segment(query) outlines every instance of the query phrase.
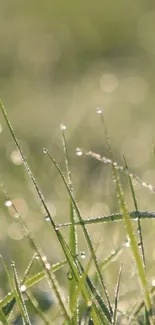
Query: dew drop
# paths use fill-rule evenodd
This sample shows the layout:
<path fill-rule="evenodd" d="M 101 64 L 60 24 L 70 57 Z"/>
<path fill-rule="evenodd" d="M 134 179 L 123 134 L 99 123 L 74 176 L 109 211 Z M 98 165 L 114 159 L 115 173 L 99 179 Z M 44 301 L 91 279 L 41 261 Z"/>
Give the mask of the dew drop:
<path fill-rule="evenodd" d="M 89 300 L 87 303 L 88 307 L 91 307 L 92 305 L 92 300 Z"/>
<path fill-rule="evenodd" d="M 47 256 L 43 255 L 41 258 L 43 262 L 47 262 Z"/>
<path fill-rule="evenodd" d="M 142 248 L 140 247 L 142 247 L 142 243 L 140 241 L 138 244 L 138 247 Z"/>
<path fill-rule="evenodd" d="M 77 156 L 81 156 L 83 153 L 81 149 L 80 148 L 76 148 L 76 154 Z"/>
<path fill-rule="evenodd" d="M 96 110 L 97 114 L 102 114 L 102 109 L 101 108 L 97 108 Z"/>
<path fill-rule="evenodd" d="M 47 262 L 45 265 L 46 269 L 49 270 L 51 269 L 51 267 L 50 263 Z"/>
<path fill-rule="evenodd" d="M 25 292 L 26 290 L 26 286 L 25 285 L 21 285 L 20 290 L 21 292 Z"/>
<path fill-rule="evenodd" d="M 5 201 L 4 205 L 7 207 L 10 207 L 12 205 L 12 201 L 10 200 L 6 200 L 8 201 Z"/>
<path fill-rule="evenodd" d="M 42 152 L 46 154 L 47 153 L 47 149 L 45 148 L 41 149 L 44 151 Z"/>
<path fill-rule="evenodd" d="M 49 222 L 50 220 L 50 218 L 48 214 L 45 218 L 45 221 Z"/>
<path fill-rule="evenodd" d="M 126 247 L 130 247 L 130 241 L 128 239 L 125 244 Z"/>
<path fill-rule="evenodd" d="M 61 131 L 62 131 L 66 130 L 66 126 L 63 124 L 61 124 L 60 127 Z"/>
<path fill-rule="evenodd" d="M 70 270 L 67 274 L 67 276 L 68 280 L 72 280 L 73 278 L 73 276 L 71 271 Z"/>
<path fill-rule="evenodd" d="M 35 259 L 38 260 L 39 260 L 39 256 L 40 255 L 36 254 Z"/>
<path fill-rule="evenodd" d="M 153 187 L 150 183 L 148 186 L 149 191 L 150 190 L 153 191 Z"/>
<path fill-rule="evenodd" d="M 80 252 L 80 257 L 83 259 L 87 258 L 86 257 L 86 253 L 84 252 Z"/>

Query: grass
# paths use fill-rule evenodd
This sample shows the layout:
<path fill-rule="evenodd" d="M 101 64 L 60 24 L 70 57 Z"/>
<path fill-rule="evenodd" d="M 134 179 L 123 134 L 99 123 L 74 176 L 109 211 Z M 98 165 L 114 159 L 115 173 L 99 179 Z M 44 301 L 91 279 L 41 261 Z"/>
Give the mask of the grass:
<path fill-rule="evenodd" d="M 91 151 L 87 152 L 78 148 L 77 153 L 78 157 L 84 154 L 88 156 L 110 165 L 116 189 L 116 193 L 121 212 L 98 218 L 84 219 L 76 200 L 76 195 L 73 186 L 67 144 L 65 136 L 65 126 L 61 124 L 62 141 L 66 171 L 66 176 L 65 176 L 51 153 L 44 147 L 43 152 L 49 161 L 56 169 L 65 187 L 68 194 L 68 201 L 70 209 L 70 222 L 61 224 L 56 224 L 48 208 L 46 201 L 40 188 L 26 159 L 5 109 L 2 103 L 0 103 L 0 108 L 15 144 L 22 158 L 23 165 L 32 183 L 42 205 L 44 210 L 43 218 L 49 221 L 52 233 L 54 232 L 57 242 L 63 253 L 64 259 L 53 265 L 49 263 L 48 258 L 42 248 L 42 242 L 37 242 L 26 223 L 22 215 L 13 203 L 12 199 L 1 183 L 1 190 L 4 198 L 4 202 L 9 201 L 21 226 L 27 238 L 27 244 L 33 248 L 33 255 L 23 275 L 19 276 L 15 262 L 10 261 L 10 265 L 6 265 L 5 256 L 1 257 L 1 262 L 5 272 L 10 288 L 7 295 L 3 297 L 0 303 L 0 320 L 2 324 L 24 324 L 28 325 L 33 324 L 91 325 L 142 324 L 154 325 L 154 312 L 153 303 L 154 287 L 148 284 L 149 279 L 147 273 L 144 238 L 141 223 L 141 219 L 155 219 L 155 214 L 148 211 L 139 211 L 136 195 L 133 184 L 133 179 L 135 179 L 144 187 L 153 192 L 155 191 L 153 186 L 144 182 L 136 175 L 129 171 L 125 158 L 124 157 L 125 165 L 121 166 L 115 161 L 107 130 L 101 108 L 98 110 L 106 139 L 109 154 L 109 158 L 103 157 Z M 139 299 L 129 311 L 120 310 L 119 303 L 123 274 L 123 260 L 119 266 L 119 270 L 114 290 L 113 297 L 109 291 L 109 285 L 104 276 L 104 271 L 108 268 L 109 272 L 113 272 L 113 263 L 118 263 L 118 257 L 125 249 L 129 245 L 136 271 L 136 277 L 139 283 L 141 294 Z M 95 248 L 87 226 L 99 223 L 113 223 L 116 221 L 123 223 L 126 235 L 126 244 L 122 243 L 119 247 L 103 260 L 100 260 L 97 253 L 100 245 Z M 50 307 L 54 312 L 49 315 L 39 304 L 33 293 L 33 289 L 42 279 L 46 280 L 51 292 L 55 297 L 55 304 Z M 128 211 L 119 174 L 121 172 L 126 174 L 128 178 L 131 194 L 135 210 L 131 212 Z M 87 263 L 83 262 L 81 258 L 86 256 L 80 252 L 79 247 L 78 228 L 81 228 L 89 253 L 89 258 Z M 66 267 L 68 270 L 68 286 L 65 294 L 57 276 L 57 271 Z M 41 271 L 32 274 L 32 268 L 36 262 L 40 265 Z M 66 238 L 63 232 L 64 227 L 69 227 L 69 238 Z M 137 223 L 137 227 L 138 231 L 134 231 L 134 223 Z"/>

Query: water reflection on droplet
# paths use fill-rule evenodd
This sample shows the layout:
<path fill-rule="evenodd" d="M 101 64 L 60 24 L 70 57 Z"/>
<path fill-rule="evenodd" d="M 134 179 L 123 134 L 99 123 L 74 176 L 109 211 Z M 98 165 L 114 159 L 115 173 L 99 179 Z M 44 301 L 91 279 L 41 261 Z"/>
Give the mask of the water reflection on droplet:
<path fill-rule="evenodd" d="M 48 214 L 45 218 L 45 221 L 49 222 L 50 220 L 50 218 Z"/>
<path fill-rule="evenodd" d="M 67 276 L 68 280 L 72 280 L 73 278 L 72 272 L 70 271 L 68 271 Z"/>
<path fill-rule="evenodd" d="M 41 149 L 44 151 L 42 152 L 46 154 L 47 153 L 47 149 L 45 148 Z"/>
<path fill-rule="evenodd" d="M 4 204 L 6 207 L 10 207 L 12 205 L 12 201 L 10 200 L 6 200 Z"/>
<path fill-rule="evenodd" d="M 127 240 L 125 244 L 126 247 L 130 247 L 130 240 Z"/>
<path fill-rule="evenodd" d="M 46 269 L 49 270 L 50 270 L 51 266 L 50 263 L 47 262 L 45 265 Z"/>
<path fill-rule="evenodd" d="M 62 131 L 66 130 L 66 125 L 62 124 L 61 123 L 60 128 Z"/>
<path fill-rule="evenodd" d="M 41 257 L 43 262 L 47 262 L 47 256 L 44 255 Z"/>
<path fill-rule="evenodd" d="M 86 257 L 86 253 L 84 252 L 80 252 L 80 257 L 83 259 L 87 258 Z"/>
<path fill-rule="evenodd" d="M 102 114 L 102 109 L 101 108 L 97 108 L 96 110 L 97 114 Z"/>
<path fill-rule="evenodd" d="M 21 292 L 25 292 L 26 290 L 26 286 L 25 285 L 21 285 L 20 290 Z"/>
<path fill-rule="evenodd" d="M 38 260 L 39 260 L 39 256 L 40 255 L 36 254 L 35 259 Z"/>
<path fill-rule="evenodd" d="M 82 149 L 78 148 L 76 150 L 76 154 L 77 156 L 81 156 L 83 154 Z"/>
<path fill-rule="evenodd" d="M 10 155 L 10 157 L 12 161 L 15 165 L 21 165 L 23 163 L 21 154 L 20 153 L 18 150 L 13 150 Z"/>

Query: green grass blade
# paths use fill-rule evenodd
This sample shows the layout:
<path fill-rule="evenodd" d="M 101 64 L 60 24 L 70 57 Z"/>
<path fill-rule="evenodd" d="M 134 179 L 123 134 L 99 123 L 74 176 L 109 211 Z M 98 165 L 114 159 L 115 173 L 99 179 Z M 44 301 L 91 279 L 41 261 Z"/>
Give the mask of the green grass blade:
<path fill-rule="evenodd" d="M 61 242 L 62 240 L 62 246 L 66 247 L 66 252 L 68 256 L 68 258 L 67 258 L 71 267 L 73 273 L 77 281 L 77 283 L 79 283 L 82 275 L 81 272 L 81 268 L 83 274 L 83 269 L 80 267 L 79 269 L 79 265 L 81 265 L 78 260 L 74 258 L 74 263 L 71 263 L 72 258 L 73 258 L 70 250 L 60 232 Z M 82 286 L 81 290 L 83 291 L 81 292 L 87 304 L 88 306 L 90 302 L 91 301 L 92 297 L 90 293 L 90 290 L 87 289 L 87 286 Z M 108 321 L 109 320 L 110 322 L 111 318 L 111 314 L 110 314 L 108 309 L 104 303 L 102 299 L 101 300 L 105 309 L 105 315 Z M 95 302 L 92 306 L 92 310 L 93 316 L 96 320 L 96 318 L 98 314 L 98 310 L 97 312 Z M 93 293 L 92 289 L 91 292 L 92 293 Z M 94 293 L 93 296 L 94 298 Z M 90 286 L 89 287 L 90 289 Z"/>
<path fill-rule="evenodd" d="M 104 260 L 100 265 L 100 268 L 103 270 L 112 265 L 110 264 L 117 259 L 116 258 L 123 252 L 123 251 L 126 246 L 126 244 L 121 244 L 118 248 L 111 252 L 111 254 L 106 258 Z"/>
<path fill-rule="evenodd" d="M 45 272 L 43 271 L 40 272 L 34 275 L 27 279 L 23 279 L 21 283 L 22 284 L 24 284 L 26 288 L 26 290 L 38 283 L 42 280 L 45 279 Z M 9 303 L 13 300 L 14 300 L 14 297 L 13 292 L 10 292 L 5 298 L 0 301 L 0 308 L 4 307 L 2 308 L 4 309 L 3 311 L 6 316 L 10 311 L 7 307 Z M 57 263 L 51 266 L 50 272 L 55 272 L 60 269 L 64 266 L 65 266 L 67 262 L 65 259 L 64 261 Z M 11 305 L 10 306 L 11 308 Z"/>
<path fill-rule="evenodd" d="M 44 153 L 46 153 L 51 161 L 52 161 L 62 179 L 69 195 L 71 199 L 73 204 L 78 218 L 81 223 L 82 228 L 87 244 L 95 266 L 101 285 L 102 288 L 106 297 L 109 308 L 109 310 L 112 316 L 112 309 L 110 301 L 105 284 L 103 280 L 103 277 L 100 270 L 96 256 L 94 250 L 89 234 L 87 229 L 83 223 L 83 219 L 81 215 L 76 201 L 72 194 L 65 178 L 63 174 L 55 160 L 48 151 L 47 149 L 44 149 Z"/>
<path fill-rule="evenodd" d="M 153 185 L 143 181 L 137 175 L 133 173 L 128 169 L 123 166 L 119 165 L 115 160 L 110 158 L 110 159 L 97 153 L 91 151 L 87 151 L 83 149 L 78 149 L 86 155 L 98 160 L 99 161 L 108 164 L 113 165 L 115 168 L 116 169 L 122 172 L 127 175 L 130 175 L 131 178 L 134 179 L 144 187 L 148 189 L 149 191 L 154 192 L 155 192 L 155 187 Z"/>
<path fill-rule="evenodd" d="M 143 265 L 144 270 L 146 270 L 146 263 L 144 250 L 144 246 L 142 232 L 141 224 L 138 212 L 138 206 L 136 196 L 133 185 L 132 180 L 130 176 L 131 175 L 128 175 L 129 183 L 131 191 L 134 204 L 136 213 L 137 215 L 138 230 L 137 231 L 139 235 L 139 242 L 138 244 L 141 250 Z M 148 324 L 149 322 L 149 320 L 147 316 L 147 312 L 145 308 L 145 320 L 146 318 L 145 323 Z M 125 157 L 123 157 L 125 162 L 125 168 L 129 169 L 128 168 L 127 163 Z"/>
<path fill-rule="evenodd" d="M 83 224 L 87 225 L 91 225 L 99 223 L 119 222 L 123 220 L 122 219 L 123 214 L 121 212 L 117 213 L 114 213 L 110 215 L 105 215 L 98 217 L 94 218 L 84 219 L 81 221 L 75 222 L 75 225 L 79 225 Z M 137 213 L 139 217 L 141 219 L 155 219 L 155 212 L 141 211 L 131 211 L 133 212 L 128 212 L 130 219 L 134 221 L 137 221 Z M 67 223 L 57 224 L 56 226 L 57 228 L 66 227 L 70 226 L 72 224 L 69 222 L 65 222 Z"/>
<path fill-rule="evenodd" d="M 128 209 L 127 211 L 126 203 L 124 198 L 124 194 L 122 189 L 121 184 L 117 170 L 119 166 L 115 162 L 114 164 L 114 159 L 112 150 L 109 136 L 104 119 L 103 115 L 102 110 L 100 112 L 103 125 L 104 126 L 105 134 L 112 163 L 112 170 L 114 181 L 116 184 L 116 190 L 120 205 L 121 210 L 123 214 L 123 218 L 124 224 L 126 231 L 127 237 L 129 240 L 134 258 L 138 275 L 142 290 L 144 293 L 145 304 L 150 323 L 150 325 L 154 324 L 153 323 L 152 316 L 152 308 L 150 294 L 148 287 L 148 285 L 144 267 L 143 266 L 143 262 L 139 253 L 139 250 L 136 241 L 136 236 L 135 236 L 133 228 L 132 223 L 128 214 Z"/>
<path fill-rule="evenodd" d="M 78 284 L 77 289 L 74 293 L 74 295 L 72 301 L 73 304 L 76 305 L 77 297 L 78 295 L 81 291 L 86 281 L 89 288 L 89 289 L 91 293 L 91 289 L 88 284 L 88 273 L 90 269 L 92 262 L 92 255 L 89 259 L 89 260 L 85 269 L 85 271 L 83 268 L 80 262 L 78 261 L 79 262 L 79 266 L 82 273 L 82 275 Z M 109 324 L 108 320 L 107 322 L 107 317 L 104 316 L 107 315 L 107 307 L 104 305 L 105 308 L 103 313 L 101 313 L 99 308 L 97 310 L 101 320 L 100 321 L 104 324 Z M 96 299 L 97 301 L 96 296 L 93 291 L 92 296 L 92 301 L 90 301 L 89 308 L 90 309 L 92 302 L 94 302 Z M 95 254 L 97 249 L 97 247 L 95 250 Z M 94 318 L 94 322 L 95 324 L 95 320 Z M 100 307 L 102 306 L 98 306 Z M 110 321 L 110 318 L 109 319 Z"/>
<path fill-rule="evenodd" d="M 73 203 L 69 196 L 70 212 L 70 221 L 71 223 L 70 227 L 69 242 L 69 246 L 73 256 L 76 256 L 78 253 L 77 239 L 77 235 L 75 223 L 76 219 L 76 215 Z M 75 297 L 73 302 L 73 299 L 74 295 L 77 290 L 77 283 L 73 275 L 72 277 L 72 281 L 69 280 L 69 302 L 71 313 L 73 313 L 72 321 L 73 325 L 78 325 L 79 321 L 79 312 L 78 299 L 78 295 L 76 295 L 76 308 L 72 307 L 75 305 Z M 73 195 L 73 188 L 71 174 L 69 163 L 69 158 L 65 134 L 66 127 L 63 125 L 61 125 L 62 140 L 64 155 L 65 159 L 65 163 L 67 175 L 68 185 Z M 71 270 L 69 270 L 70 274 Z"/>
<path fill-rule="evenodd" d="M 24 273 L 24 275 L 22 281 L 23 285 L 24 283 L 25 282 L 27 278 L 34 263 L 35 261 L 36 263 L 36 253 L 34 253 Z"/>
<path fill-rule="evenodd" d="M 118 278 L 117 285 L 116 285 L 115 300 L 114 310 L 113 317 L 112 325 L 116 325 L 117 323 L 117 310 L 119 295 L 120 283 L 122 272 L 123 263 L 120 267 Z"/>
<path fill-rule="evenodd" d="M 42 321 L 44 325 L 54 325 L 54 323 L 50 320 L 49 319 L 45 314 L 39 307 L 38 302 L 33 296 L 29 291 L 29 293 L 27 292 L 26 291 L 26 295 L 29 300 L 29 302 L 30 302 L 36 316 L 37 314 L 38 316 Z"/>
<path fill-rule="evenodd" d="M 16 295 L 16 301 L 19 307 L 20 311 L 22 317 L 25 322 L 26 325 L 32 325 L 30 321 L 30 320 L 26 306 L 23 296 L 20 284 L 20 281 L 19 281 L 15 265 L 14 261 L 11 265 L 13 270 L 14 276 L 15 287 Z"/>
<path fill-rule="evenodd" d="M 142 290 L 144 293 L 146 307 L 147 311 L 150 316 L 150 324 L 153 324 L 152 321 L 151 317 L 152 309 L 150 296 L 148 288 L 147 280 L 145 275 L 145 271 L 143 267 L 143 264 L 136 241 L 133 228 L 132 225 L 126 206 L 124 198 L 122 189 L 121 187 L 119 178 L 116 171 L 115 167 L 113 165 L 113 171 L 114 177 L 116 184 L 117 193 L 119 198 L 120 203 L 120 207 L 122 211 L 123 215 L 123 219 L 128 239 L 129 239 L 135 262 L 139 280 L 141 285 Z"/>
<path fill-rule="evenodd" d="M 134 204 L 135 208 L 135 211 L 137 216 L 138 230 L 137 230 L 138 232 L 140 241 L 139 242 L 139 246 L 141 249 L 143 263 L 144 271 L 146 268 L 145 255 L 144 250 L 144 246 L 142 232 L 141 224 L 139 215 L 138 210 L 139 210 L 138 207 L 136 196 L 133 185 L 132 180 L 130 176 L 131 175 L 128 175 L 129 183 L 131 191 Z M 124 158 L 125 164 L 125 168 L 129 169 L 128 168 L 127 163 L 125 157 Z"/>
<path fill-rule="evenodd" d="M 62 296 L 61 291 L 54 275 L 54 273 L 50 273 L 50 269 L 51 267 L 47 260 L 47 258 L 43 253 L 40 248 L 36 243 L 31 233 L 30 233 L 26 224 L 22 218 L 22 217 L 18 211 L 13 203 L 12 202 L 12 207 L 16 213 L 16 214 L 18 217 L 18 219 L 17 219 L 20 223 L 24 231 L 24 232 L 28 239 L 31 246 L 32 247 L 33 247 L 38 256 L 44 271 L 45 275 L 46 278 L 50 286 L 54 292 L 57 299 L 59 303 L 63 313 L 68 321 L 70 325 L 70 314 L 68 310 L 68 306 L 67 306 L 63 297 Z M 10 199 L 7 194 L 5 189 L 5 192 L 1 184 L 1 190 L 2 190 L 4 195 L 5 195 L 6 200 Z"/>
<path fill-rule="evenodd" d="M 34 247 L 34 248 L 38 255 L 42 264 L 44 269 L 45 275 L 50 278 L 49 273 L 46 274 L 47 271 L 49 271 L 47 267 L 46 268 L 47 262 L 47 260 L 41 251 L 41 250 L 35 242 L 34 238 L 33 238 L 21 216 L 14 205 L 13 206 L 16 212 L 17 215 L 18 213 L 18 219 L 23 228 L 26 235 L 29 241 L 31 246 Z M 69 248 L 63 237 L 59 231 L 57 231 L 58 233 L 60 243 L 63 248 L 64 252 L 70 266 L 75 277 L 77 281 L 77 283 L 80 279 L 80 275 L 75 263 L 75 257 L 73 257 Z M 90 294 L 86 287 L 83 287 L 82 290 L 82 294 L 87 303 L 89 303 L 90 299 L 91 299 Z M 96 319 L 98 314 L 95 305 L 92 309 L 93 318 Z M 9 198 L 5 190 L 4 195 L 5 193 L 5 197 L 8 201 Z M 61 306 L 61 302 L 63 305 L 63 301 L 60 300 L 60 308 Z M 110 318 L 110 314 L 109 316 L 108 311 L 107 309 L 107 314 Z M 66 316 L 66 320 L 67 318 L 70 324 L 70 322 L 68 318 Z M 57 296 L 57 290 L 55 294 Z M 99 322 L 96 324 L 100 324 Z M 57 297 L 58 299 L 59 302 L 59 298 Z M 59 290 L 58 293 L 59 295 Z M 63 312 L 63 307 L 62 310 Z M 65 316 L 65 311 L 64 314 Z"/>
<path fill-rule="evenodd" d="M 0 322 L 4 325 L 9 325 L 8 321 L 2 309 L 0 309 Z"/>
<path fill-rule="evenodd" d="M 23 298 L 21 292 L 19 294 L 20 288 L 19 286 L 17 289 L 18 284 L 17 283 L 17 278 L 14 273 L 14 282 L 13 279 L 2 257 L 1 256 L 1 260 L 7 276 L 10 286 L 13 291 L 15 299 L 18 304 L 21 314 L 22 317 L 26 325 L 32 325 L 29 318 L 25 304 L 23 304 Z M 15 285 L 14 283 L 15 281 Z"/>

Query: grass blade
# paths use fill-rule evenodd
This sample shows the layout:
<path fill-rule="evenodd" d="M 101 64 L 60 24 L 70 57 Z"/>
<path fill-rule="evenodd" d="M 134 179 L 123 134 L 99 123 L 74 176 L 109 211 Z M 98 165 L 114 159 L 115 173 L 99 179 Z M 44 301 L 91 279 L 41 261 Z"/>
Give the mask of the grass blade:
<path fill-rule="evenodd" d="M 150 324 L 153 325 L 152 314 L 152 308 L 149 290 L 145 272 L 143 265 L 143 264 L 136 241 L 132 225 L 128 212 L 125 201 L 124 196 L 119 177 L 117 170 L 118 169 L 119 169 L 117 164 L 113 163 L 114 159 L 109 137 L 107 129 L 105 123 L 102 111 L 101 112 L 101 117 L 105 132 L 109 152 L 111 157 L 113 177 L 116 184 L 116 189 L 117 195 L 119 199 L 120 206 L 123 216 L 124 225 L 126 230 L 126 233 L 130 243 L 135 262 L 139 280 L 142 290 L 144 294 L 145 306 L 146 306 L 147 314 L 149 318 Z"/>
<path fill-rule="evenodd" d="M 128 175 L 129 183 L 131 191 L 134 204 L 135 208 L 135 211 L 137 216 L 138 230 L 137 229 L 139 236 L 140 240 L 139 244 L 141 249 L 143 264 L 144 270 L 146 269 L 146 264 L 145 260 L 144 247 L 142 233 L 142 231 L 140 219 L 138 211 L 138 206 L 136 196 L 130 175 Z M 125 168 L 129 169 L 128 168 L 127 163 L 125 157 L 123 157 L 125 162 Z"/>
<path fill-rule="evenodd" d="M 0 309 L 0 322 L 4 325 L 9 325 L 8 321 L 3 311 L 3 310 Z"/>
<path fill-rule="evenodd" d="M 77 203 L 74 198 L 65 178 L 60 168 L 53 157 L 51 155 L 46 148 L 45 150 L 44 148 L 44 153 L 46 153 L 49 158 L 53 163 L 62 179 L 69 195 L 71 199 L 73 204 L 78 218 L 81 223 L 82 228 L 87 244 L 93 259 L 94 264 L 103 290 L 107 300 L 110 313 L 112 316 L 112 309 L 110 301 L 105 284 L 104 283 L 103 278 L 101 272 L 99 268 L 98 262 L 92 244 L 88 231 L 83 223 L 83 219 L 81 216 L 80 211 L 78 207 Z"/>
<path fill-rule="evenodd" d="M 72 321 L 73 325 L 77 325 L 79 322 L 79 312 L 78 299 L 78 295 L 76 295 L 76 301 L 75 300 L 75 293 L 77 290 L 77 284 L 76 280 L 72 274 L 72 281 L 69 280 L 69 302 L 71 313 L 74 313 L 72 319 Z M 76 219 L 76 215 L 73 203 L 69 196 L 70 212 L 70 220 L 71 224 L 70 226 L 69 245 L 70 249 L 74 257 L 78 254 L 77 238 L 77 235 L 75 223 Z M 69 159 L 68 152 L 65 135 L 66 125 L 65 127 L 62 123 L 61 127 L 62 139 L 62 141 L 64 153 L 66 170 L 67 174 L 68 185 L 73 196 L 73 188 L 71 174 L 69 163 Z M 76 303 L 76 308 L 72 307 L 75 306 L 75 301 Z M 71 272 L 71 270 L 68 271 Z"/>
<path fill-rule="evenodd" d="M 26 325 L 32 325 L 30 321 L 30 320 L 26 306 L 24 300 L 20 284 L 17 273 L 15 266 L 15 265 L 14 261 L 11 265 L 13 270 L 14 276 L 15 285 L 16 291 L 15 289 L 16 293 L 16 300 L 19 307 L 20 311 L 22 317 L 25 322 Z"/>
<path fill-rule="evenodd" d="M 122 270 L 123 264 L 122 264 L 119 271 L 118 279 L 116 287 L 115 298 L 115 302 L 114 311 L 112 325 L 116 325 L 117 323 L 117 311 L 118 301 L 119 295 L 120 283 L 122 272 Z"/>
<path fill-rule="evenodd" d="M 51 267 L 47 260 L 47 258 L 43 253 L 40 248 L 36 243 L 31 233 L 30 233 L 26 224 L 22 218 L 22 217 L 18 211 L 13 203 L 12 203 L 12 207 L 18 217 L 18 219 L 17 219 L 21 225 L 24 231 L 24 232 L 28 239 L 30 243 L 31 247 L 33 247 L 39 258 L 39 260 L 43 268 L 45 275 L 46 278 L 50 286 L 54 292 L 57 299 L 59 303 L 62 310 L 62 313 L 65 315 L 66 321 L 67 319 L 70 325 L 70 314 L 68 310 L 68 307 L 65 302 L 64 297 L 61 296 L 61 291 L 54 275 L 55 274 L 50 272 Z M 6 200 L 10 200 L 11 201 L 6 192 L 6 190 L 3 190 L 2 184 L 1 186 L 1 190 L 2 190 Z"/>

